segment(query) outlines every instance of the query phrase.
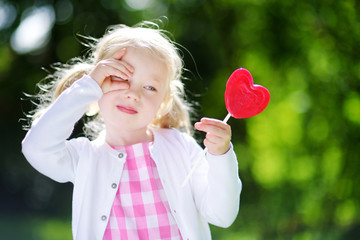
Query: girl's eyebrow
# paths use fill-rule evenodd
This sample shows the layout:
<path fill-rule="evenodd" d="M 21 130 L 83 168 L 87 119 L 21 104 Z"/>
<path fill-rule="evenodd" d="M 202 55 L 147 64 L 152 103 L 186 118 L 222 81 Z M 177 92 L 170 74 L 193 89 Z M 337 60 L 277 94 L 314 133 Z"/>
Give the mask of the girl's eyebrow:
<path fill-rule="evenodd" d="M 161 81 L 159 77 L 157 76 L 150 76 L 149 79 L 150 81 L 158 83 L 161 83 Z"/>

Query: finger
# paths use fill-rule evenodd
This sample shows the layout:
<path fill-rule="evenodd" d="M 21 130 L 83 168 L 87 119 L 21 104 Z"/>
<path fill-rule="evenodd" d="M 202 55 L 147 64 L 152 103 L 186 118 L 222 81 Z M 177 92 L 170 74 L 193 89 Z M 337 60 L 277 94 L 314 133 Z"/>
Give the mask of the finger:
<path fill-rule="evenodd" d="M 130 86 L 128 81 L 121 81 L 115 80 L 117 81 L 111 81 L 111 84 L 110 91 L 123 90 L 130 88 L 128 87 Z"/>
<path fill-rule="evenodd" d="M 205 147 L 207 147 L 209 149 L 213 150 L 217 148 L 218 148 L 219 144 L 217 143 L 215 143 L 211 141 L 207 138 L 205 138 L 203 142 Z"/>
<path fill-rule="evenodd" d="M 124 55 L 125 55 L 127 50 L 125 49 L 127 48 L 123 48 L 118 51 L 114 53 L 113 58 L 117 60 L 121 60 Z"/>
<path fill-rule="evenodd" d="M 130 86 L 128 81 L 124 80 L 112 80 L 112 78 L 108 77 L 103 81 L 101 87 L 104 93 L 112 91 L 128 89 L 129 87 Z"/>
<path fill-rule="evenodd" d="M 107 70 L 107 75 L 110 76 L 114 76 L 119 77 L 123 80 L 127 80 L 127 79 L 132 77 L 133 74 L 134 73 L 129 70 L 129 65 L 122 61 L 114 60 L 109 59 L 104 62 L 104 66 Z"/>
<path fill-rule="evenodd" d="M 125 61 L 121 61 L 123 57 L 126 54 L 127 50 L 128 49 L 124 48 L 118 51 L 114 54 L 113 59 L 114 59 L 121 62 L 127 69 L 129 71 L 132 73 L 134 70 L 134 68 L 129 64 Z"/>
<path fill-rule="evenodd" d="M 117 79 L 113 82 L 122 81 L 124 81 L 129 78 L 128 73 L 125 73 L 116 68 L 115 68 L 109 64 L 103 64 L 102 62 L 102 65 L 98 67 L 97 66 L 97 70 L 95 70 L 89 74 L 94 80 L 96 80 L 102 89 L 104 93 L 110 91 L 110 89 L 112 85 L 112 79 Z M 122 85 L 117 88 L 120 88 L 125 89 L 126 87 L 123 83 Z"/>
<path fill-rule="evenodd" d="M 110 91 L 111 83 L 111 81 L 109 77 L 105 78 L 101 85 L 101 90 L 102 88 L 103 93 L 105 93 L 109 91 Z"/>
<path fill-rule="evenodd" d="M 213 125 L 224 129 L 227 129 L 229 125 L 218 119 L 210 118 L 203 118 L 199 121 L 201 121 L 201 123 Z"/>
<path fill-rule="evenodd" d="M 111 77 L 112 76 L 116 76 L 120 77 L 124 79 L 128 79 L 131 75 L 130 73 L 124 70 L 125 68 L 120 65 L 117 63 L 108 59 L 109 60 L 104 60 L 99 62 L 95 67 L 89 74 L 90 78 L 91 77 L 98 82 L 101 87 L 103 81 L 107 78 Z M 118 68 L 122 68 L 124 69 L 122 70 Z"/>
<path fill-rule="evenodd" d="M 218 144 L 223 142 L 224 140 L 225 139 L 221 137 L 210 133 L 207 133 L 205 137 L 206 140 L 213 144 Z"/>
<path fill-rule="evenodd" d="M 120 78 L 122 80 L 126 80 L 130 78 L 131 76 L 131 74 L 123 69 L 119 69 L 119 66 L 108 65 L 104 67 L 106 68 L 106 76 L 109 77 L 114 76 Z"/>
<path fill-rule="evenodd" d="M 196 124 L 195 122 L 195 127 L 197 130 L 212 134 L 221 137 L 228 137 L 230 134 L 231 136 L 231 130 L 229 125 L 222 125 L 218 126 L 218 125 L 205 124 L 202 122 L 197 122 Z"/>
<path fill-rule="evenodd" d="M 215 155 L 221 155 L 227 152 L 230 146 L 230 144 L 228 143 L 219 144 L 217 143 L 213 143 L 207 139 L 205 139 L 204 142 L 204 144 L 207 148 L 209 153 Z"/>
<path fill-rule="evenodd" d="M 130 73 L 132 75 L 134 71 L 134 67 L 125 61 L 121 60 L 116 60 L 116 62 L 126 69 L 126 71 Z"/>

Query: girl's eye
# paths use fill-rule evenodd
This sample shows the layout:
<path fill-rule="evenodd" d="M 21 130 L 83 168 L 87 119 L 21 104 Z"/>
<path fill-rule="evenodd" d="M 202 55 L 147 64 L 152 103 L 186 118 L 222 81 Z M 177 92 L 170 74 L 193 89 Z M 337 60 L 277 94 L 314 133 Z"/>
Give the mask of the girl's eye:
<path fill-rule="evenodd" d="M 145 86 L 144 88 L 151 91 L 156 91 L 156 89 L 154 87 L 150 86 Z"/>

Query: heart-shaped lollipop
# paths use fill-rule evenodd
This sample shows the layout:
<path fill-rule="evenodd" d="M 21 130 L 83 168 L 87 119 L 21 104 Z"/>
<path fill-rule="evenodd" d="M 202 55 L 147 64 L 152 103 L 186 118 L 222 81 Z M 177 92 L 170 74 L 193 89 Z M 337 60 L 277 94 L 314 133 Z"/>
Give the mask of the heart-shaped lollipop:
<path fill-rule="evenodd" d="M 270 94 L 268 90 L 264 87 L 253 83 L 253 79 L 249 71 L 243 68 L 239 68 L 232 73 L 228 80 L 226 85 L 225 98 L 225 104 L 228 111 L 232 117 L 237 118 L 249 118 L 254 116 L 262 112 L 267 106 L 270 100 Z"/>

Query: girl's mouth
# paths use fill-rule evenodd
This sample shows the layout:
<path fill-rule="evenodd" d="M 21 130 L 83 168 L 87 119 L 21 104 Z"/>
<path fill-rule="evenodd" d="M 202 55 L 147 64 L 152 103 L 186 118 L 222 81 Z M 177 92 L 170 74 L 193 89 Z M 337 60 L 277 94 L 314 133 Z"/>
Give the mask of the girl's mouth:
<path fill-rule="evenodd" d="M 121 112 L 129 114 L 137 114 L 138 112 L 133 108 L 129 106 L 116 105 L 118 106 L 116 106 Z"/>

